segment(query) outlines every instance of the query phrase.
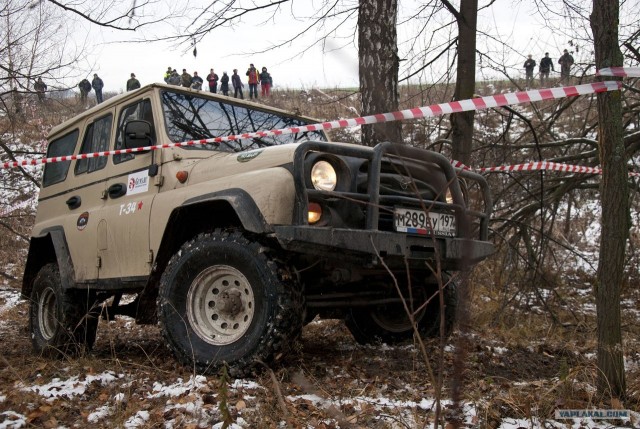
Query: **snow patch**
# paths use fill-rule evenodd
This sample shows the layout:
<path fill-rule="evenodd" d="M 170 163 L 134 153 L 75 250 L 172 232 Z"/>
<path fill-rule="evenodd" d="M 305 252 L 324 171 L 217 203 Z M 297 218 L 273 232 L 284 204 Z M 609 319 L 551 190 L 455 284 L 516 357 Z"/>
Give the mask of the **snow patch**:
<path fill-rule="evenodd" d="M 99 382 L 104 386 L 118 379 L 112 371 L 106 371 L 101 374 L 95 375 L 87 375 L 84 380 L 80 380 L 78 376 L 74 376 L 66 380 L 62 380 L 58 378 L 54 378 L 51 382 L 42 385 L 26 386 L 18 386 L 24 391 L 31 391 L 51 400 L 60 397 L 72 398 L 72 397 L 84 394 L 88 386 L 94 382 Z"/>
<path fill-rule="evenodd" d="M 192 376 L 187 382 L 183 382 L 182 378 L 178 378 L 177 382 L 171 385 L 165 385 L 159 382 L 155 382 L 153 386 L 153 392 L 147 395 L 148 398 L 173 397 L 177 397 L 198 389 L 206 385 L 207 380 L 205 376 L 199 375 L 197 376 Z"/>

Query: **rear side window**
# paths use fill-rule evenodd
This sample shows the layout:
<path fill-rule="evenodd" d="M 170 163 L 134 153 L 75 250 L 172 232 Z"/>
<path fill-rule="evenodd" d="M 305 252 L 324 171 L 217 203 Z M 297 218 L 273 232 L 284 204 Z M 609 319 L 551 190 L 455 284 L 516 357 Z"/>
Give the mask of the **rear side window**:
<path fill-rule="evenodd" d="M 112 115 L 108 115 L 98 119 L 87 126 L 80 153 L 83 154 L 107 151 L 109 149 L 110 137 L 113 119 Z M 107 156 L 96 157 L 77 160 L 74 174 L 90 173 L 104 168 L 107 162 Z"/>
<path fill-rule="evenodd" d="M 54 140 L 48 145 L 47 156 L 49 158 L 61 156 L 68 156 L 73 154 L 78 140 L 79 132 L 77 129 L 58 139 Z M 59 162 L 49 163 L 45 165 L 43 176 L 43 188 L 65 180 L 68 172 L 71 161 Z"/>

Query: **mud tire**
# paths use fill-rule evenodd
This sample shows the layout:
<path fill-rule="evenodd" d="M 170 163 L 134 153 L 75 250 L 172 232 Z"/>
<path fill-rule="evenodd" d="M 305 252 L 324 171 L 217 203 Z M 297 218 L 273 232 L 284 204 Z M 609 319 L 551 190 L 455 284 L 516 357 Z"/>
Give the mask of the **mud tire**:
<path fill-rule="evenodd" d="M 99 319 L 99 311 L 95 306 L 96 301 L 94 293 L 80 290 L 63 290 L 57 264 L 48 264 L 41 269 L 35 279 L 30 297 L 30 305 L 29 328 L 31 335 L 34 352 L 50 357 L 82 356 L 92 349 L 96 338 Z"/>
<path fill-rule="evenodd" d="M 397 344 L 409 341 L 413 338 L 414 331 L 402 304 L 396 303 L 369 307 L 355 307 L 348 310 L 345 319 L 345 324 L 357 342 L 361 344 L 373 344 L 378 343 Z M 417 318 L 418 331 L 423 338 L 436 337 L 440 335 L 440 310 L 439 299 L 437 295 L 428 303 L 425 309 Z M 456 283 L 451 282 L 444 288 L 445 318 L 445 337 L 449 337 L 453 330 L 456 317 L 457 297 Z M 423 302 L 439 289 L 437 285 L 428 285 L 423 289 L 414 289 L 414 296 L 419 293 L 422 300 L 417 299 L 416 301 Z"/>
<path fill-rule="evenodd" d="M 201 373 L 214 374 L 222 365 L 227 364 L 231 376 L 242 377 L 251 374 L 260 362 L 269 362 L 283 355 L 301 334 L 303 311 L 303 301 L 300 286 L 286 266 L 278 260 L 272 250 L 237 231 L 216 231 L 209 233 L 203 233 L 183 245 L 171 259 L 159 282 L 158 313 L 162 334 L 179 361 Z M 239 293 L 242 297 L 236 298 L 237 314 L 227 313 L 228 309 L 217 311 L 225 306 L 219 294 L 226 289 L 230 293 Z M 221 320 L 227 320 L 228 324 L 223 327 Z M 227 285 L 236 283 L 237 287 Z M 238 330 L 234 333 L 231 328 Z"/>

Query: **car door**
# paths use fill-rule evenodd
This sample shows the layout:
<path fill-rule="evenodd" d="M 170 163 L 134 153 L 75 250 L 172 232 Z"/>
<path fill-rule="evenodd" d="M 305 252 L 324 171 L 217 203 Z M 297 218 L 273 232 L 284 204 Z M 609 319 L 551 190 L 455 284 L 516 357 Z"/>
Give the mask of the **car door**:
<path fill-rule="evenodd" d="M 149 169 L 152 163 L 152 152 L 115 155 L 109 158 L 108 173 L 105 178 L 105 201 L 98 224 L 97 239 L 99 263 L 99 276 L 101 280 L 117 279 L 118 283 L 127 282 L 135 283 L 144 282 L 150 272 L 153 259 L 149 245 L 149 222 L 153 200 L 157 193 L 156 179 L 162 176 L 149 177 Z M 113 148 L 120 149 L 124 147 L 124 129 L 128 120 L 148 120 L 154 126 L 153 112 L 150 99 L 146 98 L 126 104 L 118 108 L 116 113 L 118 117 Z M 155 144 L 155 130 L 151 136 L 149 144 Z"/>
<path fill-rule="evenodd" d="M 69 250 L 74 264 L 75 278 L 77 283 L 93 282 L 98 276 L 98 263 L 96 251 L 97 245 L 97 236 L 100 214 L 105 202 L 104 197 L 104 180 L 105 168 L 109 159 L 105 157 L 91 157 L 76 160 L 71 175 L 67 179 L 66 183 L 68 191 L 64 199 L 69 211 L 65 225 L 65 233 L 69 246 Z M 82 138 L 79 154 L 88 154 L 108 150 L 112 134 L 113 122 L 113 109 L 106 111 L 102 111 L 87 120 L 83 129 Z"/>

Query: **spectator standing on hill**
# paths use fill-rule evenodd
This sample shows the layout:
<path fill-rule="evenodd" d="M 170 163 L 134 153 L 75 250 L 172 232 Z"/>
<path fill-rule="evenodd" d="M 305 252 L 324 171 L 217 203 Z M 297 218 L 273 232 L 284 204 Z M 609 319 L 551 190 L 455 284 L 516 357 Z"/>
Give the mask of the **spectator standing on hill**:
<path fill-rule="evenodd" d="M 169 66 L 167 70 L 164 75 L 164 79 L 163 77 L 165 83 L 169 83 L 169 78 L 171 77 L 173 69 Z"/>
<path fill-rule="evenodd" d="M 169 78 L 167 83 L 171 85 L 180 86 L 181 84 L 181 78 L 179 74 L 178 75 L 177 70 L 174 69 L 171 74 Z"/>
<path fill-rule="evenodd" d="M 136 78 L 135 74 L 131 72 L 130 79 L 127 81 L 126 86 L 126 90 L 128 91 L 132 91 L 141 87 L 140 83 Z"/>
<path fill-rule="evenodd" d="M 217 93 L 217 86 L 219 78 L 217 74 L 215 73 L 213 68 L 211 68 L 209 73 L 206 78 L 208 82 L 210 92 L 215 93 Z"/>
<path fill-rule="evenodd" d="M 183 87 L 189 88 L 191 87 L 192 77 L 186 70 L 187 69 L 183 69 L 183 72 L 181 76 L 181 82 Z"/>
<path fill-rule="evenodd" d="M 267 68 L 263 67 L 261 72 L 260 75 L 261 91 L 261 95 L 264 97 L 269 97 L 270 95 L 270 91 L 272 84 L 272 79 L 271 75 L 267 72 Z"/>
<path fill-rule="evenodd" d="M 238 94 L 240 95 L 239 99 L 243 99 L 243 89 L 244 85 L 241 80 L 240 76 L 237 74 L 238 70 L 234 68 L 233 73 L 231 79 L 234 90 L 234 97 L 238 99 Z"/>
<path fill-rule="evenodd" d="M 35 83 L 34 88 L 36 91 L 40 102 L 44 101 L 45 95 L 45 91 L 47 90 L 47 86 L 43 81 L 41 77 L 39 77 Z"/>
<path fill-rule="evenodd" d="M 103 97 L 102 90 L 104 86 L 104 84 L 101 78 L 96 74 L 95 73 L 91 84 L 91 85 L 95 92 L 96 96 L 97 104 L 99 104 L 103 102 Z"/>
<path fill-rule="evenodd" d="M 199 76 L 197 71 L 194 71 L 194 74 L 192 78 L 191 84 L 191 88 L 193 89 L 200 90 L 202 89 L 203 79 Z"/>
<path fill-rule="evenodd" d="M 555 71 L 552 60 L 549 56 L 548 51 L 540 61 L 539 69 L 540 73 L 540 80 L 541 86 L 545 86 L 545 81 L 548 85 L 550 69 L 551 70 Z"/>
<path fill-rule="evenodd" d="M 532 87 L 533 83 L 533 79 L 534 69 L 536 65 L 536 61 L 532 59 L 532 55 L 530 54 L 529 54 L 527 59 L 524 64 L 524 66 L 526 74 L 526 87 L 528 88 Z"/>
<path fill-rule="evenodd" d="M 245 75 L 248 76 L 249 91 L 250 99 L 258 98 L 257 87 L 259 80 L 259 74 L 257 70 L 254 66 L 254 64 L 250 64 L 250 66 Z"/>
<path fill-rule="evenodd" d="M 569 83 L 570 76 L 570 72 L 571 68 L 574 63 L 574 59 L 567 49 L 565 49 L 563 54 L 560 58 L 558 62 L 561 66 L 561 82 Z"/>
<path fill-rule="evenodd" d="M 80 90 L 80 95 L 81 101 L 84 105 L 86 103 L 88 94 L 91 90 L 91 83 L 85 77 L 78 85 L 78 86 Z"/>
<path fill-rule="evenodd" d="M 226 71 L 223 71 L 223 75 L 221 79 L 220 80 L 221 84 L 220 88 L 223 95 L 228 96 L 229 88 L 229 77 Z"/>

